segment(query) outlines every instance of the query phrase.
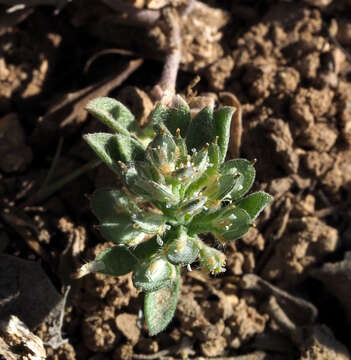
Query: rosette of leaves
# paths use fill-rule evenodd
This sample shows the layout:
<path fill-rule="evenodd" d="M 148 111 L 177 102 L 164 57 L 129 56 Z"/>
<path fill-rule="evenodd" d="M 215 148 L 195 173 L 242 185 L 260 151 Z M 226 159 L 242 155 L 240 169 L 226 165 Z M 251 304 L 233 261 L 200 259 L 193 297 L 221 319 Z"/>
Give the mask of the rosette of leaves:
<path fill-rule="evenodd" d="M 205 107 L 192 119 L 187 103 L 178 96 L 171 106 L 157 105 L 151 115 L 150 125 L 144 131 L 138 128 L 137 122 L 131 112 L 119 102 L 110 98 L 98 98 L 87 104 L 87 110 L 109 127 L 112 132 L 88 134 L 83 137 L 96 153 L 124 183 L 121 189 L 99 189 L 92 196 L 90 201 L 92 209 L 100 223 L 98 227 L 103 237 L 117 245 L 103 251 L 91 262 L 82 266 L 81 273 L 97 272 L 118 276 L 133 272 L 134 287 L 145 292 L 144 312 L 147 326 L 151 335 L 155 335 L 164 329 L 173 317 L 179 295 L 180 269 L 198 261 L 205 271 L 215 274 L 225 271 L 225 254 L 201 241 L 200 234 L 211 233 L 218 242 L 223 244 L 241 237 L 249 230 L 257 216 L 272 199 L 270 195 L 262 191 L 247 194 L 253 183 L 255 176 L 254 163 L 244 159 L 225 160 L 229 140 L 231 119 L 235 109 L 231 107 L 223 107 L 215 111 L 210 107 Z"/>

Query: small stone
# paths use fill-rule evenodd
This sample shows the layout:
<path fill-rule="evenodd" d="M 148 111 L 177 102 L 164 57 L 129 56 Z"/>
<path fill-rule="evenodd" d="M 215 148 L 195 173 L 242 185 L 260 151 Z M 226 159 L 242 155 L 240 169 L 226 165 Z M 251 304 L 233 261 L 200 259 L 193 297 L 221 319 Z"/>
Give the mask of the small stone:
<path fill-rule="evenodd" d="M 124 313 L 117 315 L 116 321 L 116 325 L 117 327 L 121 332 L 132 344 L 136 344 L 138 342 L 140 335 L 140 330 L 137 326 L 137 315 L 125 313 Z"/>
<path fill-rule="evenodd" d="M 320 152 L 327 152 L 331 150 L 335 143 L 338 136 L 337 132 L 331 128 L 325 123 L 318 123 L 311 127 L 301 134 L 301 136 L 297 139 L 297 143 L 303 148 L 316 150 Z"/>

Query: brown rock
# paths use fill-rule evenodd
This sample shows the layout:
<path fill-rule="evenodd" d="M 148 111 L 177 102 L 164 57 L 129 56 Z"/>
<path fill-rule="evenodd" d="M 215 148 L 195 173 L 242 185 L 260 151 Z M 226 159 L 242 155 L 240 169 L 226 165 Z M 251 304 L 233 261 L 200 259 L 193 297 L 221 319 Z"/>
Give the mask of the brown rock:
<path fill-rule="evenodd" d="M 272 256 L 263 271 L 263 277 L 283 283 L 285 285 L 291 285 L 301 281 L 309 268 L 316 263 L 322 260 L 325 255 L 333 252 L 337 248 L 339 239 L 337 230 L 327 225 L 319 219 L 312 217 L 301 217 L 303 218 L 290 220 L 284 237 L 284 241 L 278 243 Z"/>
<path fill-rule="evenodd" d="M 303 166 L 313 175 L 318 178 L 319 177 L 326 173 L 328 170 L 332 168 L 334 161 L 334 160 L 328 153 L 324 152 L 318 153 L 320 152 L 314 151 L 308 151 L 301 158 Z"/>
<path fill-rule="evenodd" d="M 312 79 L 316 77 L 318 69 L 320 65 L 320 60 L 319 53 L 317 52 L 313 52 L 306 55 L 301 59 L 299 59 L 296 65 L 297 69 L 298 69 L 302 77 L 309 79 Z"/>
<path fill-rule="evenodd" d="M 297 140 L 297 143 L 303 148 L 308 149 L 312 149 L 316 150 L 320 152 L 328 152 L 334 145 L 338 136 L 337 132 L 331 128 L 325 123 L 317 123 L 309 128 L 301 134 Z"/>
<path fill-rule="evenodd" d="M 140 335 L 140 330 L 137 325 L 137 316 L 133 314 L 123 313 L 119 314 L 116 318 L 116 325 L 117 327 L 121 332 L 132 344 L 136 344 L 138 342 Z"/>
<path fill-rule="evenodd" d="M 90 314 L 83 320 L 82 329 L 82 334 L 84 343 L 87 348 L 92 351 L 97 352 L 108 352 L 112 350 L 119 341 L 120 335 L 113 326 L 114 314 L 108 307 L 104 307 L 103 310 L 98 311 L 94 313 Z"/>
<path fill-rule="evenodd" d="M 116 348 L 116 349 L 113 354 L 112 359 L 115 360 L 122 360 L 120 359 L 127 360 L 132 360 L 133 358 L 133 345 L 129 344 L 125 344 Z"/>
<path fill-rule="evenodd" d="M 211 87 L 215 90 L 222 90 L 225 88 L 226 82 L 230 77 L 232 71 L 234 67 L 234 61 L 231 56 L 227 56 L 220 59 L 214 63 L 209 66 L 205 74 L 209 82 Z"/>
<path fill-rule="evenodd" d="M 268 319 L 266 315 L 263 315 L 257 312 L 257 310 L 253 307 L 248 305 L 244 299 L 240 299 L 239 303 L 234 309 L 234 313 L 226 322 L 231 330 L 231 334 L 229 338 L 230 346 L 235 349 L 240 347 L 242 343 L 243 343 L 254 337 L 256 335 L 263 332 L 265 328 Z"/>
<path fill-rule="evenodd" d="M 221 336 L 217 337 L 217 338 L 201 343 L 200 347 L 201 349 L 202 354 L 207 357 L 212 357 L 221 355 L 223 353 L 227 343 L 225 338 Z"/>

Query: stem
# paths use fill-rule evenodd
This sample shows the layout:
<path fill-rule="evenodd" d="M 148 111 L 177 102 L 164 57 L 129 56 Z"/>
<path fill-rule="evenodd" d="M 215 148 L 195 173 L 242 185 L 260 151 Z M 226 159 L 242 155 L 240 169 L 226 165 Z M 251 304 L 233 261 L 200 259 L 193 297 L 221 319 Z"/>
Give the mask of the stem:
<path fill-rule="evenodd" d="M 39 192 L 43 191 L 47 185 L 50 181 L 55 171 L 60 154 L 61 154 L 63 142 L 63 138 L 61 137 L 60 137 L 57 148 L 55 153 L 54 158 L 52 162 L 49 170 L 45 179 L 44 180 L 42 185 L 38 191 Z"/>
<path fill-rule="evenodd" d="M 157 86 L 158 86 L 165 92 L 175 93 L 177 76 L 181 59 L 181 41 L 180 20 L 178 15 L 176 11 L 171 9 L 165 9 L 164 13 L 164 17 L 167 25 L 169 29 L 169 51 L 165 58 L 165 62 L 160 80 Z"/>

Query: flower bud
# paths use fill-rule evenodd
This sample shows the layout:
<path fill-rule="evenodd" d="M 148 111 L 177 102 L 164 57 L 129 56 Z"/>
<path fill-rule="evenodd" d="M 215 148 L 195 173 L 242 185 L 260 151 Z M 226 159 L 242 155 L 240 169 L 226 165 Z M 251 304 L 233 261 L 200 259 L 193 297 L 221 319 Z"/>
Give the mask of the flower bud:
<path fill-rule="evenodd" d="M 176 267 L 165 259 L 160 257 L 156 257 L 150 261 L 146 261 L 139 266 L 134 273 L 133 278 L 133 282 L 135 287 L 143 291 L 154 291 L 166 286 L 172 281 L 174 281 L 176 277 Z"/>
<path fill-rule="evenodd" d="M 218 274 L 225 271 L 226 269 L 224 268 L 226 259 L 224 254 L 221 252 L 215 249 L 208 246 L 201 242 L 200 250 L 199 255 L 201 264 L 203 269 L 206 270 L 212 274 Z"/>
<path fill-rule="evenodd" d="M 156 168 L 164 175 L 166 175 L 173 171 L 175 168 L 177 157 L 177 146 L 171 135 L 159 133 L 154 139 L 148 146 L 146 153 L 146 159 Z"/>
<path fill-rule="evenodd" d="M 180 226 L 177 230 L 176 234 L 176 238 L 170 242 L 165 251 L 167 258 L 170 262 L 174 264 L 178 264 L 187 265 L 193 263 L 197 259 L 199 251 L 196 241 L 192 238 L 188 236 L 183 226 Z"/>

